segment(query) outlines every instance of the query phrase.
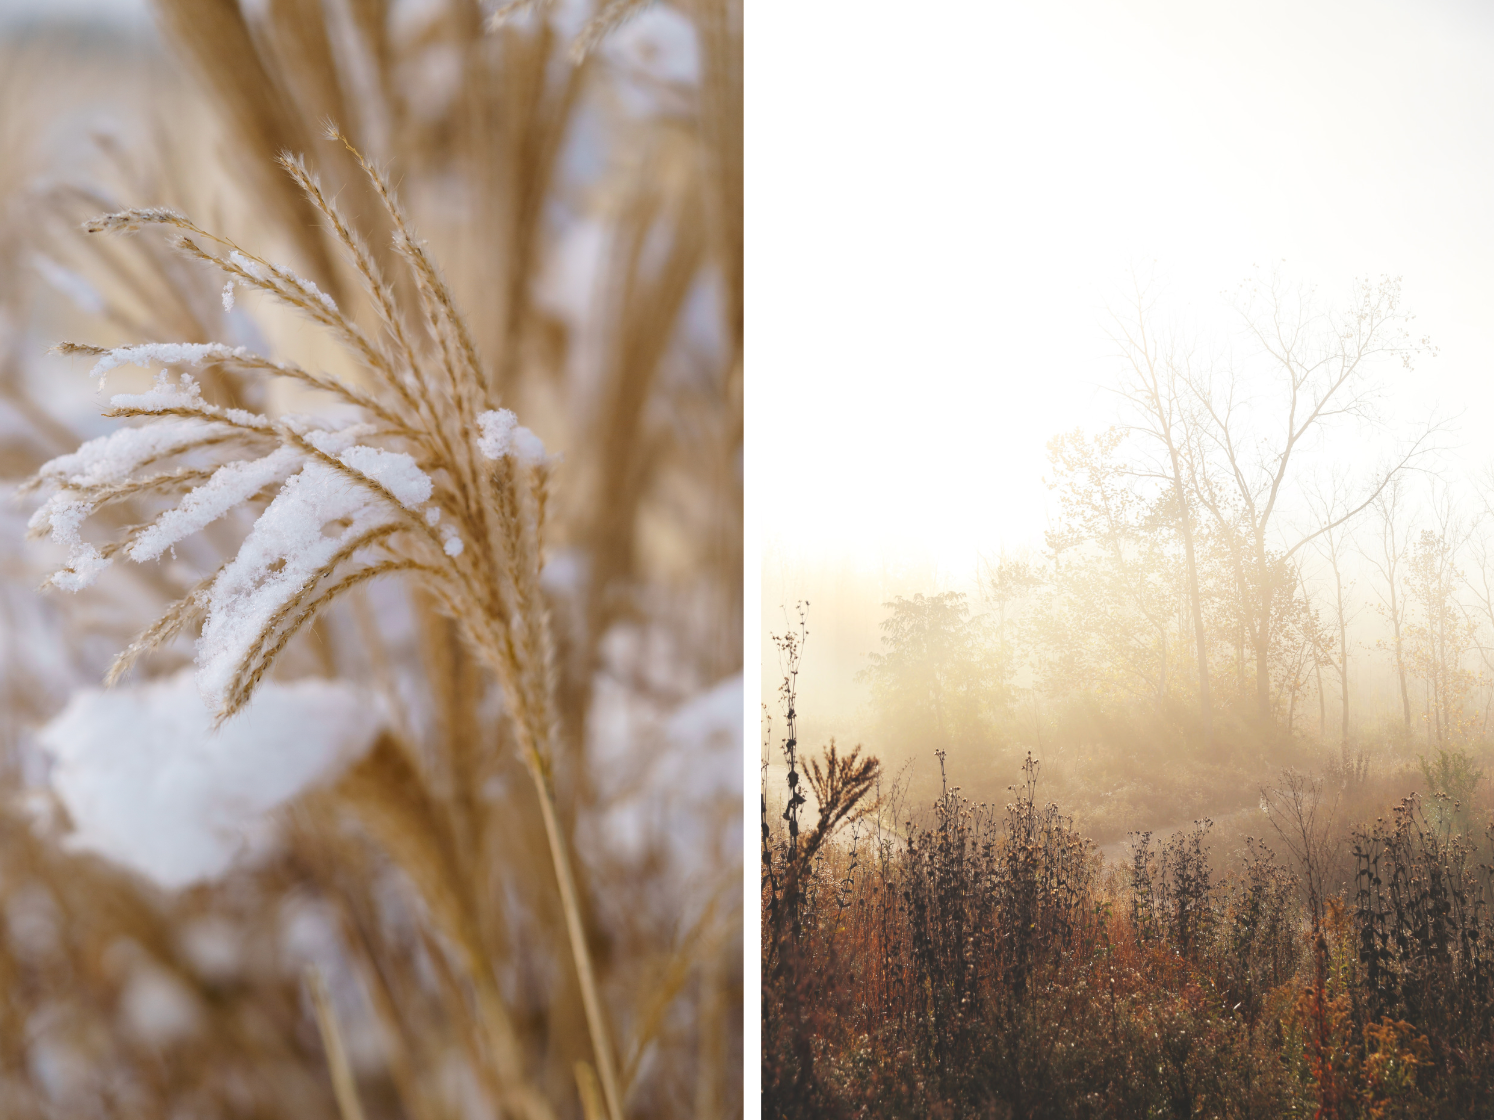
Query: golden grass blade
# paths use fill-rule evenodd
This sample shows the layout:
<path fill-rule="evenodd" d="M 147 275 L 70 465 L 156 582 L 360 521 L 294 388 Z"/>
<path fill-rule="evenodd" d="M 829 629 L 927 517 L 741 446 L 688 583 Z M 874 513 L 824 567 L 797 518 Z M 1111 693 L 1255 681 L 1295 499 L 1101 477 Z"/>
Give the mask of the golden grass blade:
<path fill-rule="evenodd" d="M 384 173 L 371 164 L 335 126 L 328 129 L 329 137 L 341 142 L 357 161 L 373 185 L 395 228 L 396 248 L 409 262 L 434 339 L 445 349 L 454 341 L 455 354 L 448 352 L 445 367 L 449 375 L 454 401 L 462 412 L 460 419 L 469 426 L 481 407 L 474 390 L 485 383 L 482 367 L 468 329 L 442 276 L 422 245 L 411 232 L 407 218 Z M 459 365 L 465 365 L 466 379 L 458 376 Z"/>
<path fill-rule="evenodd" d="M 606 1120 L 607 1112 L 595 1072 L 589 1063 L 582 1061 L 575 1063 L 575 1073 L 578 1091 L 582 1102 L 584 1120 Z"/>
<path fill-rule="evenodd" d="M 423 897 L 440 930 L 450 939 L 476 989 L 478 1013 L 486 1032 L 500 1092 L 519 1115 L 539 1120 L 553 1120 L 553 1112 L 523 1072 L 522 1052 L 513 1021 L 498 991 L 466 885 L 469 881 L 448 819 L 402 746 L 387 733 L 379 738 L 370 754 L 342 779 L 335 791 L 398 862 Z"/>
<path fill-rule="evenodd" d="M 227 702 L 218 717 L 219 724 L 238 712 L 290 641 L 319 611 L 341 593 L 378 576 L 395 572 L 433 569 L 410 560 L 389 560 L 373 564 L 339 580 L 328 583 L 323 579 L 358 550 L 369 546 L 397 531 L 397 526 L 386 525 L 361 536 L 343 548 L 324 568 L 323 573 L 311 581 L 277 611 L 265 625 L 260 642 L 247 653 L 237 669 L 227 692 Z"/>
<path fill-rule="evenodd" d="M 273 160 L 282 149 L 306 150 L 309 139 L 288 98 L 265 67 L 237 0 L 152 0 L 162 29 L 215 97 L 239 142 L 232 146 L 260 190 L 267 210 L 305 255 L 311 271 L 335 299 L 338 294 L 335 268 L 322 238 L 316 232 L 315 214 L 295 188 L 273 172 Z"/>
<path fill-rule="evenodd" d="M 679 995 L 691 972 L 701 960 L 703 946 L 707 946 L 713 939 L 717 899 L 713 897 L 704 911 L 676 949 L 671 953 L 663 968 L 650 986 L 650 993 L 638 1016 L 638 1023 L 634 1029 L 631 1050 L 621 1072 L 621 1090 L 625 1099 L 637 1074 L 644 1052 L 657 1033 L 669 1006 Z"/>
<path fill-rule="evenodd" d="M 540 803 L 564 913 L 566 924 L 605 1102 L 610 1120 L 623 1120 L 621 1098 L 610 1038 L 589 951 L 573 875 L 548 784 L 538 767 L 532 767 L 531 772 L 540 797 Z"/>
<path fill-rule="evenodd" d="M 365 1120 L 357 1092 L 356 1083 L 347 1055 L 337 1019 L 323 976 L 318 968 L 313 965 L 306 968 L 305 981 L 311 996 L 339 1111 L 342 1120 Z"/>
<path fill-rule="evenodd" d="M 105 687 L 113 687 L 140 657 L 169 641 L 199 617 L 205 606 L 207 592 L 222 570 L 221 566 L 213 574 L 200 581 L 185 595 L 172 604 L 123 651 L 118 655 L 105 676 Z"/>
<path fill-rule="evenodd" d="M 364 241 L 348 224 L 336 206 L 325 195 L 317 178 L 308 172 L 302 158 L 286 152 L 278 160 L 326 220 L 360 276 L 365 291 L 373 303 L 383 328 L 395 344 L 398 360 L 403 363 L 403 374 L 397 365 L 387 362 L 383 368 L 387 382 L 410 412 L 421 417 L 427 430 L 433 433 L 440 431 L 433 385 L 428 382 L 424 369 L 406 333 L 402 318 L 395 305 L 393 292 Z"/>

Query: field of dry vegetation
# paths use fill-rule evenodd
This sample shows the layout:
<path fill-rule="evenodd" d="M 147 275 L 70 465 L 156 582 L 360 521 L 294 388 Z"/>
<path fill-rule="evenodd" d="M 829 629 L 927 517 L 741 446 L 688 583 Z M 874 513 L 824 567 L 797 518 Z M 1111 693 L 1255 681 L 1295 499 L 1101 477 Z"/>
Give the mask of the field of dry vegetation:
<path fill-rule="evenodd" d="M 734 0 L 645 3 L 158 0 L 156 30 L 33 24 L 0 39 L 0 795 L 0 1113 L 7 1117 L 574 1118 L 741 1115 L 742 14 Z"/>
<path fill-rule="evenodd" d="M 1121 857 L 1108 860 L 1056 805 L 1039 799 L 1041 765 L 1028 755 L 1003 806 L 976 803 L 946 785 L 930 806 L 911 806 L 877 761 L 830 746 L 816 755 L 795 742 L 797 651 L 789 646 L 780 736 L 790 766 L 784 788 L 764 792 L 761 826 L 764 1116 L 1241 1117 L 1453 1117 L 1485 1115 L 1494 1102 L 1494 823 L 1477 822 L 1446 793 L 1409 794 L 1390 804 L 1363 773 L 1287 771 L 1261 791 L 1260 832 L 1231 851 L 1205 819 L 1159 840 L 1134 833 Z"/>
<path fill-rule="evenodd" d="M 1115 427 L 1055 437 L 1044 476 L 1056 497 L 1043 547 L 984 560 L 975 595 L 943 589 L 883 603 L 880 648 L 861 661 L 864 749 L 799 736 L 816 700 L 798 689 L 815 608 L 775 638 L 783 686 L 764 711 L 760 882 L 765 1116 L 1232 1117 L 1465 1117 L 1494 1111 L 1494 790 L 1493 672 L 1494 475 L 1463 476 L 1442 458 L 1449 430 L 1434 417 L 1388 416 L 1385 388 L 1430 355 L 1391 279 L 1358 285 L 1339 305 L 1273 276 L 1246 283 L 1234 297 L 1240 332 L 1214 350 L 1170 329 L 1146 287 L 1113 319 Z"/>

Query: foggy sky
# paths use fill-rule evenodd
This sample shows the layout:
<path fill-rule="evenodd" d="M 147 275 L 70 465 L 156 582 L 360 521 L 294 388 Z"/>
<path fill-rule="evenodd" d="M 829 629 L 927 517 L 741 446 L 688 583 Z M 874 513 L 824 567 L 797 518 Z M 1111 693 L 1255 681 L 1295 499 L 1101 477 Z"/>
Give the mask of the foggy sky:
<path fill-rule="evenodd" d="M 921 9 L 808 6 L 762 21 L 748 46 L 748 229 L 752 322 L 747 489 L 748 618 L 760 618 L 761 688 L 749 653 L 748 695 L 772 702 L 779 673 L 770 641 L 797 598 L 817 599 L 801 683 L 808 711 L 845 737 L 865 722 L 865 695 L 852 679 L 876 645 L 881 603 L 899 593 L 973 589 L 977 553 L 1041 545 L 1052 500 L 1043 483 L 1048 439 L 1077 426 L 1093 432 L 1115 421 L 1115 404 L 1102 390 L 1120 368 L 1104 328 L 1134 269 L 1165 285 L 1164 304 L 1206 336 L 1225 341 L 1239 325 L 1224 297 L 1248 276 L 1277 269 L 1339 303 L 1355 276 L 1399 275 L 1415 324 L 1440 350 L 1409 375 L 1389 369 L 1383 411 L 1404 430 L 1433 411 L 1460 412 L 1443 472 L 1456 483 L 1494 458 L 1494 320 L 1494 191 L 1494 15 L 1475 3 L 1082 1 L 1073 5 L 951 5 Z M 1357 653 L 1358 704 L 1382 705 L 1390 671 L 1361 633 Z M 1347 447 L 1344 461 L 1364 468 L 1375 449 Z M 1361 605 L 1356 631 L 1377 623 Z"/>
<path fill-rule="evenodd" d="M 854 15 L 848 5 L 797 8 L 791 34 L 758 34 L 749 46 L 749 66 L 793 80 L 755 83 L 748 109 L 748 181 L 754 329 L 749 500 L 763 540 L 791 554 L 850 557 L 867 568 L 895 558 L 973 571 L 976 550 L 1040 541 L 1045 522 L 1044 443 L 1060 430 L 1108 425 L 1113 408 L 1095 388 L 1117 369 L 1101 325 L 1132 267 L 1153 270 L 1203 325 L 1229 323 L 1221 296 L 1255 268 L 1278 268 L 1336 298 L 1356 275 L 1401 275 L 1405 300 L 1441 352 L 1392 385 L 1391 415 L 1465 407 L 1453 469 L 1477 468 L 1492 454 L 1481 434 L 1494 418 L 1490 187 L 1494 185 L 1494 28 L 1477 5 L 1361 3 L 1202 4 L 1159 0 L 1124 4 L 949 6 Z M 815 65 L 831 41 L 837 65 Z"/>

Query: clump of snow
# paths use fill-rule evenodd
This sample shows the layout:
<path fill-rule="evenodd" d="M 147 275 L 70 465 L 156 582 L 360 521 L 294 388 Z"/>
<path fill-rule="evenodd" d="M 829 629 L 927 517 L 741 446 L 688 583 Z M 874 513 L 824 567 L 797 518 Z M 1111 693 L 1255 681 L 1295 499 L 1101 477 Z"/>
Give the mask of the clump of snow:
<path fill-rule="evenodd" d="M 195 444 L 230 434 L 233 429 L 228 425 L 195 417 L 170 417 L 142 427 L 123 428 L 84 443 L 74 452 L 50 460 L 38 472 L 38 479 L 62 486 L 82 487 L 120 482 L 145 463 L 177 453 Z"/>
<path fill-rule="evenodd" d="M 92 513 L 95 507 L 94 503 L 78 497 L 70 491 L 61 491 L 49 498 L 29 519 L 28 528 L 35 533 L 46 529 L 54 542 L 70 548 L 67 568 L 53 575 L 50 582 L 69 590 L 77 590 L 92 583 L 108 562 L 94 547 L 83 542 L 80 535 L 81 525 Z"/>
<path fill-rule="evenodd" d="M 487 410 L 476 417 L 480 432 L 478 446 L 486 458 L 496 460 L 509 453 L 513 432 L 517 425 L 516 415 L 510 409 Z"/>
<path fill-rule="evenodd" d="M 142 394 L 116 394 L 110 397 L 111 407 L 118 410 L 130 409 L 145 412 L 159 412 L 179 408 L 198 408 L 203 404 L 200 385 L 189 374 L 182 374 L 180 380 L 174 380 L 162 370 L 151 389 Z"/>
<path fill-rule="evenodd" d="M 215 521 L 268 486 L 283 480 L 301 465 L 301 453 L 293 447 L 283 446 L 265 457 L 255 460 L 232 462 L 216 470 L 206 483 L 190 491 L 179 505 L 163 514 L 136 538 L 127 553 L 130 559 L 141 562 L 156 558 L 168 548 Z"/>
<path fill-rule="evenodd" d="M 408 453 L 388 451 L 363 445 L 355 445 L 339 450 L 338 436 L 343 433 L 326 433 L 311 431 L 306 434 L 307 441 L 324 453 L 336 457 L 342 464 L 379 483 L 407 508 L 413 508 L 427 501 L 433 491 L 433 482 Z"/>
<path fill-rule="evenodd" d="M 153 364 L 198 366 L 214 361 L 247 356 L 249 352 L 242 347 L 232 348 L 220 343 L 149 343 L 114 348 L 102 355 L 91 371 L 91 376 L 102 377 L 112 369 L 125 365 L 148 366 Z"/>
<path fill-rule="evenodd" d="M 327 782 L 367 749 L 380 728 L 380 717 L 367 695 L 343 683 L 318 680 L 261 684 L 253 702 L 238 717 L 213 731 L 213 715 L 197 694 L 189 671 L 131 689 L 80 691 L 37 738 L 53 764 L 50 784 L 69 813 L 75 830 L 64 841 L 73 849 L 95 852 L 174 890 L 222 874 L 264 829 L 266 814 L 313 786 Z"/>
<path fill-rule="evenodd" d="M 447 556 L 454 557 L 461 555 L 465 547 L 462 539 L 453 527 L 447 525 L 442 532 L 443 544 L 443 550 Z"/>
<path fill-rule="evenodd" d="M 543 465 L 546 461 L 546 451 L 543 443 L 537 435 L 527 428 L 520 426 L 513 431 L 511 453 L 519 464 L 525 467 Z"/>
<path fill-rule="evenodd" d="M 242 973 L 244 955 L 243 934 L 239 926 L 223 916 L 210 914 L 194 920 L 180 930 L 180 940 L 182 951 L 197 973 L 210 982 L 225 983 L 238 977 Z"/>
<path fill-rule="evenodd" d="M 112 561 L 104 556 L 92 545 L 79 543 L 70 554 L 68 565 L 51 576 L 48 582 L 62 590 L 76 592 L 92 585 L 103 571 L 111 565 Z"/>
<path fill-rule="evenodd" d="M 700 69 L 699 49 L 694 26 L 690 19 L 675 9 L 661 5 L 653 5 L 626 22 L 609 37 L 603 49 L 612 59 L 657 81 L 682 85 L 698 85 Z"/>
<path fill-rule="evenodd" d="M 580 549 L 558 549 L 549 554 L 540 575 L 541 586 L 552 595 L 564 598 L 579 598 L 587 578 L 587 557 Z"/>
<path fill-rule="evenodd" d="M 234 249 L 229 256 L 229 260 L 254 279 L 267 282 L 271 277 L 269 270 L 259 263 L 246 256 L 240 250 Z"/>
<path fill-rule="evenodd" d="M 494 460 L 510 455 L 522 466 L 542 465 L 547 459 L 543 442 L 530 430 L 517 424 L 517 418 L 510 409 L 487 410 L 476 417 L 480 432 L 477 446 L 486 458 Z"/>
<path fill-rule="evenodd" d="M 6 933 L 10 950 L 23 961 L 33 964 L 57 956 L 62 932 L 62 921 L 60 911 L 53 893 L 40 883 L 32 882 L 12 891 L 5 904 Z"/>
<path fill-rule="evenodd" d="M 280 950 L 287 962 L 293 964 L 292 974 L 298 973 L 308 964 L 317 965 L 329 979 L 329 989 L 333 979 L 345 966 L 338 929 L 339 923 L 337 911 L 325 900 L 292 893 L 282 902 L 278 916 Z"/>
<path fill-rule="evenodd" d="M 305 438 L 325 454 L 335 456 L 353 445 L 364 436 L 373 434 L 379 429 L 373 424 L 352 420 L 339 424 L 333 419 L 334 426 L 329 426 L 329 417 L 325 414 L 316 415 L 288 414 L 281 417 L 281 424 Z"/>
<path fill-rule="evenodd" d="M 224 312 L 231 312 L 235 304 L 234 281 L 231 279 L 226 282 L 222 292 L 222 304 Z"/>
<path fill-rule="evenodd" d="M 132 969 L 121 996 L 120 1011 L 124 1024 L 131 1034 L 149 1045 L 163 1047 L 192 1035 L 199 1028 L 201 1009 L 190 991 L 178 980 L 160 966 L 142 961 Z"/>
<path fill-rule="evenodd" d="M 254 525 L 233 560 L 221 572 L 209 592 L 208 613 L 197 648 L 198 682 L 203 698 L 215 709 L 223 706 L 240 663 L 253 651 L 279 610 L 318 576 L 339 550 L 373 528 L 388 522 L 388 509 L 375 504 L 364 487 L 322 462 L 310 462 L 287 482 Z M 348 520 L 349 524 L 339 532 L 326 533 L 323 526 Z"/>
<path fill-rule="evenodd" d="M 609 242 L 607 224 L 594 217 L 579 217 L 563 231 L 547 259 L 536 284 L 535 299 L 543 307 L 565 321 L 577 334 L 581 334 L 591 318 L 591 308 L 598 289 L 598 279 L 607 258 Z"/>
<path fill-rule="evenodd" d="M 588 730 L 588 757 L 594 760 L 594 781 L 609 807 L 577 836 L 583 859 L 588 852 L 606 853 L 605 858 L 634 859 L 656 846 L 669 861 L 675 883 L 699 884 L 741 860 L 743 838 L 742 825 L 744 690 L 742 674 L 736 674 L 669 708 L 604 673 L 597 674 Z M 659 637 L 641 628 L 618 627 L 610 631 L 603 649 L 604 662 L 650 657 L 667 665 L 668 649 L 654 644 Z M 701 895 L 688 888 L 680 899 L 682 913 L 699 904 Z M 640 757 L 638 744 L 647 742 L 649 749 Z"/>
<path fill-rule="evenodd" d="M 74 1115 L 83 1114 L 84 1108 L 92 1112 L 94 1080 L 98 1077 L 97 1062 L 68 1040 L 64 1029 L 47 1030 L 53 1017 L 44 1013 L 31 1016 L 27 1024 L 27 1071 L 53 1104 L 71 1107 Z"/>
<path fill-rule="evenodd" d="M 122 429 L 84 444 L 76 452 L 53 459 L 42 467 L 38 477 L 59 487 L 33 514 L 28 525 L 33 532 L 47 531 L 53 541 L 70 549 L 66 567 L 51 577 L 52 585 L 73 592 L 91 585 L 111 562 L 96 547 L 81 540 L 81 526 L 98 506 L 84 494 L 89 488 L 122 482 L 141 466 L 232 431 L 227 425 L 191 418 L 169 418 L 147 427 Z M 231 464 L 215 473 L 207 484 L 191 492 L 181 506 L 164 514 L 158 523 L 145 530 L 127 553 L 135 561 L 149 559 L 222 515 L 268 483 L 284 477 L 294 468 L 298 457 L 278 451 L 258 461 Z M 132 396 L 116 395 L 114 402 L 137 402 L 154 407 L 168 407 L 173 399 L 195 404 L 198 390 L 189 377 L 184 377 L 185 390 L 161 380 L 150 393 Z"/>
<path fill-rule="evenodd" d="M 676 709 L 665 724 L 666 737 L 679 753 L 679 767 L 673 778 L 689 787 L 693 799 L 702 804 L 719 798 L 739 804 L 743 788 L 742 760 L 745 697 L 743 676 L 739 672 L 700 693 Z"/>

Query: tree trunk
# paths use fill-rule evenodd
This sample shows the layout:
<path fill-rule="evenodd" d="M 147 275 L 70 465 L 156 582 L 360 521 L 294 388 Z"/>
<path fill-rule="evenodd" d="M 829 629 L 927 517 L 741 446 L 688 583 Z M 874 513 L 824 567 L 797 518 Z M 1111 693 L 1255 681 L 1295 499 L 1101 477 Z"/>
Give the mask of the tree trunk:
<path fill-rule="evenodd" d="M 1168 658 L 1167 639 L 1165 627 L 1159 625 L 1160 661 L 1158 691 L 1158 699 L 1159 711 L 1165 707 L 1167 691 Z"/>
<path fill-rule="evenodd" d="M 1205 748 L 1210 750 L 1213 745 L 1212 716 L 1206 634 L 1202 616 L 1200 591 L 1191 518 L 1185 508 L 1181 517 L 1183 532 L 1190 607 L 1195 635 L 1199 690 L 1200 716 Z M 1180 489 L 1179 500 L 1183 501 Z"/>
<path fill-rule="evenodd" d="M 1263 721 L 1269 721 L 1273 715 L 1269 684 L 1269 656 L 1267 639 L 1263 632 L 1255 641 L 1256 677 L 1256 692 L 1259 715 Z"/>
<path fill-rule="evenodd" d="M 1341 716 L 1341 744 L 1346 747 L 1349 741 L 1348 731 L 1349 709 L 1349 695 L 1348 688 L 1346 647 L 1341 643 L 1341 662 L 1340 669 L 1342 701 Z"/>
<path fill-rule="evenodd" d="M 1263 725 L 1269 724 L 1273 715 L 1270 691 L 1269 659 L 1271 628 L 1271 612 L 1274 589 L 1271 584 L 1271 574 L 1263 539 L 1258 535 L 1255 542 L 1255 560 L 1258 578 L 1258 613 L 1251 633 L 1256 663 L 1256 690 L 1258 713 Z"/>
<path fill-rule="evenodd" d="M 1401 628 L 1401 621 L 1394 589 L 1394 582 L 1392 579 L 1391 590 L 1391 609 L 1394 632 L 1394 645 L 1399 684 L 1403 707 L 1405 726 L 1409 740 L 1412 729 L 1412 716 L 1403 650 L 1403 642 Z"/>
<path fill-rule="evenodd" d="M 1337 611 L 1340 635 L 1340 654 L 1339 669 L 1341 685 L 1341 746 L 1348 747 L 1349 697 L 1346 620 L 1342 582 L 1335 553 L 1333 568 L 1335 580 Z"/>
<path fill-rule="evenodd" d="M 1315 674 L 1320 712 L 1319 735 L 1320 741 L 1326 740 L 1326 703 L 1322 685 L 1321 666 L 1315 664 Z"/>

